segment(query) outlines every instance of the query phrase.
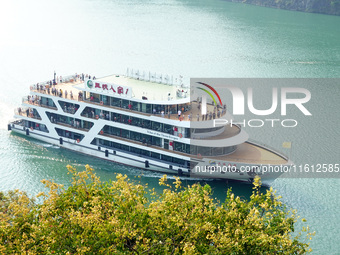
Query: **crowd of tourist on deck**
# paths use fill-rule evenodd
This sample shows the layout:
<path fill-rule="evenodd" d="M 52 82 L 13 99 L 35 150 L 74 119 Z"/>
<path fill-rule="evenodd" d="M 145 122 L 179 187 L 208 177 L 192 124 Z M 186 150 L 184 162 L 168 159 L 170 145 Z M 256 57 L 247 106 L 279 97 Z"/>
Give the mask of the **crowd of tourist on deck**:
<path fill-rule="evenodd" d="M 67 98 L 74 99 L 74 94 L 72 90 L 62 90 L 61 88 L 57 88 L 56 85 L 67 82 L 71 82 L 84 81 L 87 79 L 96 79 L 95 76 L 87 75 L 89 74 L 77 74 L 70 76 L 64 77 L 60 76 L 56 76 L 53 80 L 48 81 L 41 84 L 37 83 L 36 85 L 31 86 L 31 90 L 36 90 L 39 92 L 45 93 L 56 96 Z M 219 105 L 217 106 L 215 105 L 213 110 L 208 112 L 205 114 L 196 113 L 195 116 L 190 109 L 190 114 L 186 115 L 184 113 L 189 111 L 189 109 L 180 108 L 177 113 L 179 121 L 186 120 L 190 121 L 194 120 L 199 121 L 204 121 L 219 118 L 226 113 L 226 105 L 221 106 Z M 36 95 L 28 96 L 28 102 L 31 104 L 36 104 L 41 105 L 41 98 Z M 157 113 L 155 107 L 152 113 L 155 115 L 159 113 L 161 117 L 165 117 L 167 113 L 167 118 L 171 118 L 171 114 L 175 113 L 169 110 L 166 114 L 164 110 Z M 78 91 L 78 101 L 83 100 L 83 95 L 82 91 Z M 198 97 L 197 102 L 197 107 L 200 113 L 201 107 L 201 101 Z M 129 104 L 128 110 L 133 110 L 131 104 Z M 91 94 L 90 101 L 94 101 L 93 95 Z M 104 118 L 107 116 L 100 116 L 100 118 Z M 64 112 L 69 112 L 68 110 Z M 48 107 L 48 100 L 47 105 Z"/>
<path fill-rule="evenodd" d="M 63 97 L 64 94 L 66 99 L 68 96 L 68 92 L 66 89 L 63 94 L 62 89 L 58 89 L 57 90 L 56 85 L 63 83 L 71 82 L 84 81 L 86 80 L 84 79 L 91 79 L 91 77 L 94 81 L 97 77 L 86 74 L 82 73 L 83 74 L 77 74 L 77 73 L 74 75 L 68 76 L 64 78 L 61 76 L 57 76 L 52 80 L 40 83 L 38 83 L 30 87 L 31 90 L 36 90 L 39 92 L 51 94 L 57 96 Z M 70 98 L 73 99 L 73 93 L 71 89 L 70 92 Z M 78 94 L 78 100 L 79 98 L 80 94 L 79 96 Z"/>

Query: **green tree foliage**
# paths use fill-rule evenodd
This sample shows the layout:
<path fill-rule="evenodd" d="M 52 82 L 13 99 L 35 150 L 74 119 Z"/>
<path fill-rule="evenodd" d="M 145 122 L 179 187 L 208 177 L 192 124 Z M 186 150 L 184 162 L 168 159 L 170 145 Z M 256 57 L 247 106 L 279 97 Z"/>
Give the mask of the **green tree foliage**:
<path fill-rule="evenodd" d="M 68 166 L 68 170 L 72 175 L 72 185 L 66 189 L 61 185 L 48 180 L 42 181 L 49 190 L 47 194 L 42 192 L 37 195 L 43 198 L 43 202 L 37 204 L 24 193 L 19 191 L 0 193 L 0 254 L 7 254 L 303 254 L 309 251 L 308 242 L 312 235 L 307 226 L 299 233 L 295 233 L 294 226 L 298 219 L 294 211 L 287 211 L 271 188 L 264 194 L 260 193 L 260 180 L 255 178 L 253 193 L 249 201 L 241 200 L 229 191 L 226 200 L 223 204 L 214 201 L 211 196 L 212 192 L 210 186 L 196 184 L 182 188 L 179 177 L 170 185 L 164 175 L 159 184 L 165 186 L 162 194 L 158 195 L 154 190 L 149 190 L 141 185 L 131 183 L 126 176 L 118 174 L 115 181 L 102 183 L 89 166 L 82 172 L 77 172 L 75 168 Z"/>

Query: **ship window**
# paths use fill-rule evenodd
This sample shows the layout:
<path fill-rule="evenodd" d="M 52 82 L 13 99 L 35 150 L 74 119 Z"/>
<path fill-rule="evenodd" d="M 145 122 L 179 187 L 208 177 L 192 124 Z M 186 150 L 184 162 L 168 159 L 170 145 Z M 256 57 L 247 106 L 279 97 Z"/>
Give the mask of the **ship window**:
<path fill-rule="evenodd" d="M 135 153 L 140 155 L 141 153 L 141 149 L 133 147 L 130 147 L 130 152 Z"/>
<path fill-rule="evenodd" d="M 58 128 L 55 128 L 55 129 L 59 136 L 65 137 L 68 138 L 75 140 L 80 139 L 78 140 L 82 140 L 84 137 L 84 135 L 74 132 L 73 132 L 66 130 Z"/>
<path fill-rule="evenodd" d="M 111 106 L 120 107 L 121 107 L 121 99 L 113 98 L 112 98 L 111 102 Z"/>
<path fill-rule="evenodd" d="M 151 129 L 151 121 L 147 120 L 143 120 L 142 123 L 142 127 L 144 128 Z"/>
<path fill-rule="evenodd" d="M 162 131 L 162 129 L 163 125 L 161 123 L 157 122 L 152 122 L 152 129 L 158 131 Z"/>
<path fill-rule="evenodd" d="M 223 149 L 225 148 L 221 147 L 213 147 L 212 150 L 212 155 L 215 155 L 213 156 L 218 155 L 222 155 L 223 153 Z"/>
<path fill-rule="evenodd" d="M 172 135 L 173 133 L 173 126 L 166 124 L 164 124 L 163 130 L 164 132 Z"/>
<path fill-rule="evenodd" d="M 131 139 L 137 141 L 141 141 L 141 134 L 137 132 L 131 132 L 130 137 Z"/>
<path fill-rule="evenodd" d="M 174 150 L 177 151 L 181 152 L 185 152 L 185 144 L 176 142 L 174 142 Z"/>
<path fill-rule="evenodd" d="M 141 154 L 145 156 L 150 157 L 150 151 L 145 150 L 141 150 Z"/>
<path fill-rule="evenodd" d="M 173 157 L 173 163 L 179 164 L 180 165 L 184 165 L 185 164 L 185 160 L 180 159 Z"/>
<path fill-rule="evenodd" d="M 170 113 L 170 114 L 174 114 L 177 113 L 177 109 L 176 106 L 172 105 L 169 107 Z"/>
<path fill-rule="evenodd" d="M 100 101 L 103 102 L 104 105 L 109 105 L 109 97 L 104 95 L 100 95 Z"/>
<path fill-rule="evenodd" d="M 161 145 L 161 138 L 156 137 L 152 137 L 152 144 L 160 147 Z"/>
<path fill-rule="evenodd" d="M 58 102 L 63 111 L 67 113 L 74 114 L 79 108 L 79 104 L 75 104 L 69 103 L 65 101 L 58 100 Z"/>
<path fill-rule="evenodd" d="M 121 132 L 121 137 L 129 139 L 130 137 L 130 132 L 127 130 L 122 129 Z"/>
<path fill-rule="evenodd" d="M 113 135 L 120 136 L 121 134 L 121 132 L 119 128 L 114 127 L 110 128 L 113 130 L 111 131 Z"/>
<path fill-rule="evenodd" d="M 129 104 L 129 100 L 126 100 L 122 99 L 122 108 L 128 109 L 130 107 L 128 107 L 130 103 Z"/>
<path fill-rule="evenodd" d="M 121 149 L 125 151 L 129 151 L 129 146 L 122 144 L 121 145 Z"/>
<path fill-rule="evenodd" d="M 49 98 L 43 97 L 41 97 L 41 102 L 40 100 L 41 105 L 49 107 L 53 107 L 56 108 L 56 106 L 53 100 Z"/>
<path fill-rule="evenodd" d="M 161 155 L 161 159 L 165 161 L 172 162 L 172 157 L 165 155 Z"/>
<path fill-rule="evenodd" d="M 159 153 L 151 152 L 151 157 L 158 159 L 160 159 L 160 154 Z"/>
<path fill-rule="evenodd" d="M 211 156 L 211 147 L 203 147 L 199 146 L 197 149 L 197 153 L 205 156 Z"/>
<path fill-rule="evenodd" d="M 229 147 L 224 147 L 223 154 L 228 154 L 235 150 L 236 148 L 236 146 L 231 146 Z"/>
<path fill-rule="evenodd" d="M 137 111 L 141 111 L 141 103 L 136 102 L 132 101 L 131 102 L 131 110 Z"/>
<path fill-rule="evenodd" d="M 115 148 L 120 149 L 121 148 L 121 144 L 113 142 L 112 143 L 112 147 Z"/>

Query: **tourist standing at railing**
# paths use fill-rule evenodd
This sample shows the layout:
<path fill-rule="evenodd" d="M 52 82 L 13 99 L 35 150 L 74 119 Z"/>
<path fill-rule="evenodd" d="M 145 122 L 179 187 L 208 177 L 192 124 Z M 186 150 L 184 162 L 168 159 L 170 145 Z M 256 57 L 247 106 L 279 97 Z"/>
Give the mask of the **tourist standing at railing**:
<path fill-rule="evenodd" d="M 65 92 L 65 98 L 67 98 L 67 94 L 68 94 L 66 89 Z"/>
<path fill-rule="evenodd" d="M 70 98 L 73 99 L 73 93 L 71 89 L 70 94 Z"/>

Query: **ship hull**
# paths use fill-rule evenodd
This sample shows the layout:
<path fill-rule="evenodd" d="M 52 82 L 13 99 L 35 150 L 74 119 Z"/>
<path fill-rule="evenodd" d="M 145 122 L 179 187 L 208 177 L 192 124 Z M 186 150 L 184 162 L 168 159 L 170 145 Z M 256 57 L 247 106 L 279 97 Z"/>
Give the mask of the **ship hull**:
<path fill-rule="evenodd" d="M 195 179 L 218 179 L 231 180 L 251 183 L 255 176 L 258 175 L 261 177 L 263 183 L 268 185 L 282 174 L 282 171 L 274 172 L 268 172 L 264 173 L 260 171 L 259 172 L 249 171 L 255 165 L 250 163 L 227 161 L 221 161 L 217 162 L 208 158 L 203 158 L 199 160 L 193 159 L 197 161 L 194 167 L 185 168 L 182 166 L 173 165 L 156 160 L 148 159 L 141 155 L 133 155 L 122 151 L 91 145 L 83 145 L 71 139 L 63 138 L 61 143 L 60 138 L 52 137 L 45 133 L 37 130 L 32 130 L 13 123 L 11 123 L 10 128 L 12 132 L 19 134 L 67 149 L 80 153 L 94 157 L 117 163 L 134 167 L 145 170 L 181 176 L 186 176 Z M 291 165 L 290 161 L 286 164 L 287 168 Z"/>

